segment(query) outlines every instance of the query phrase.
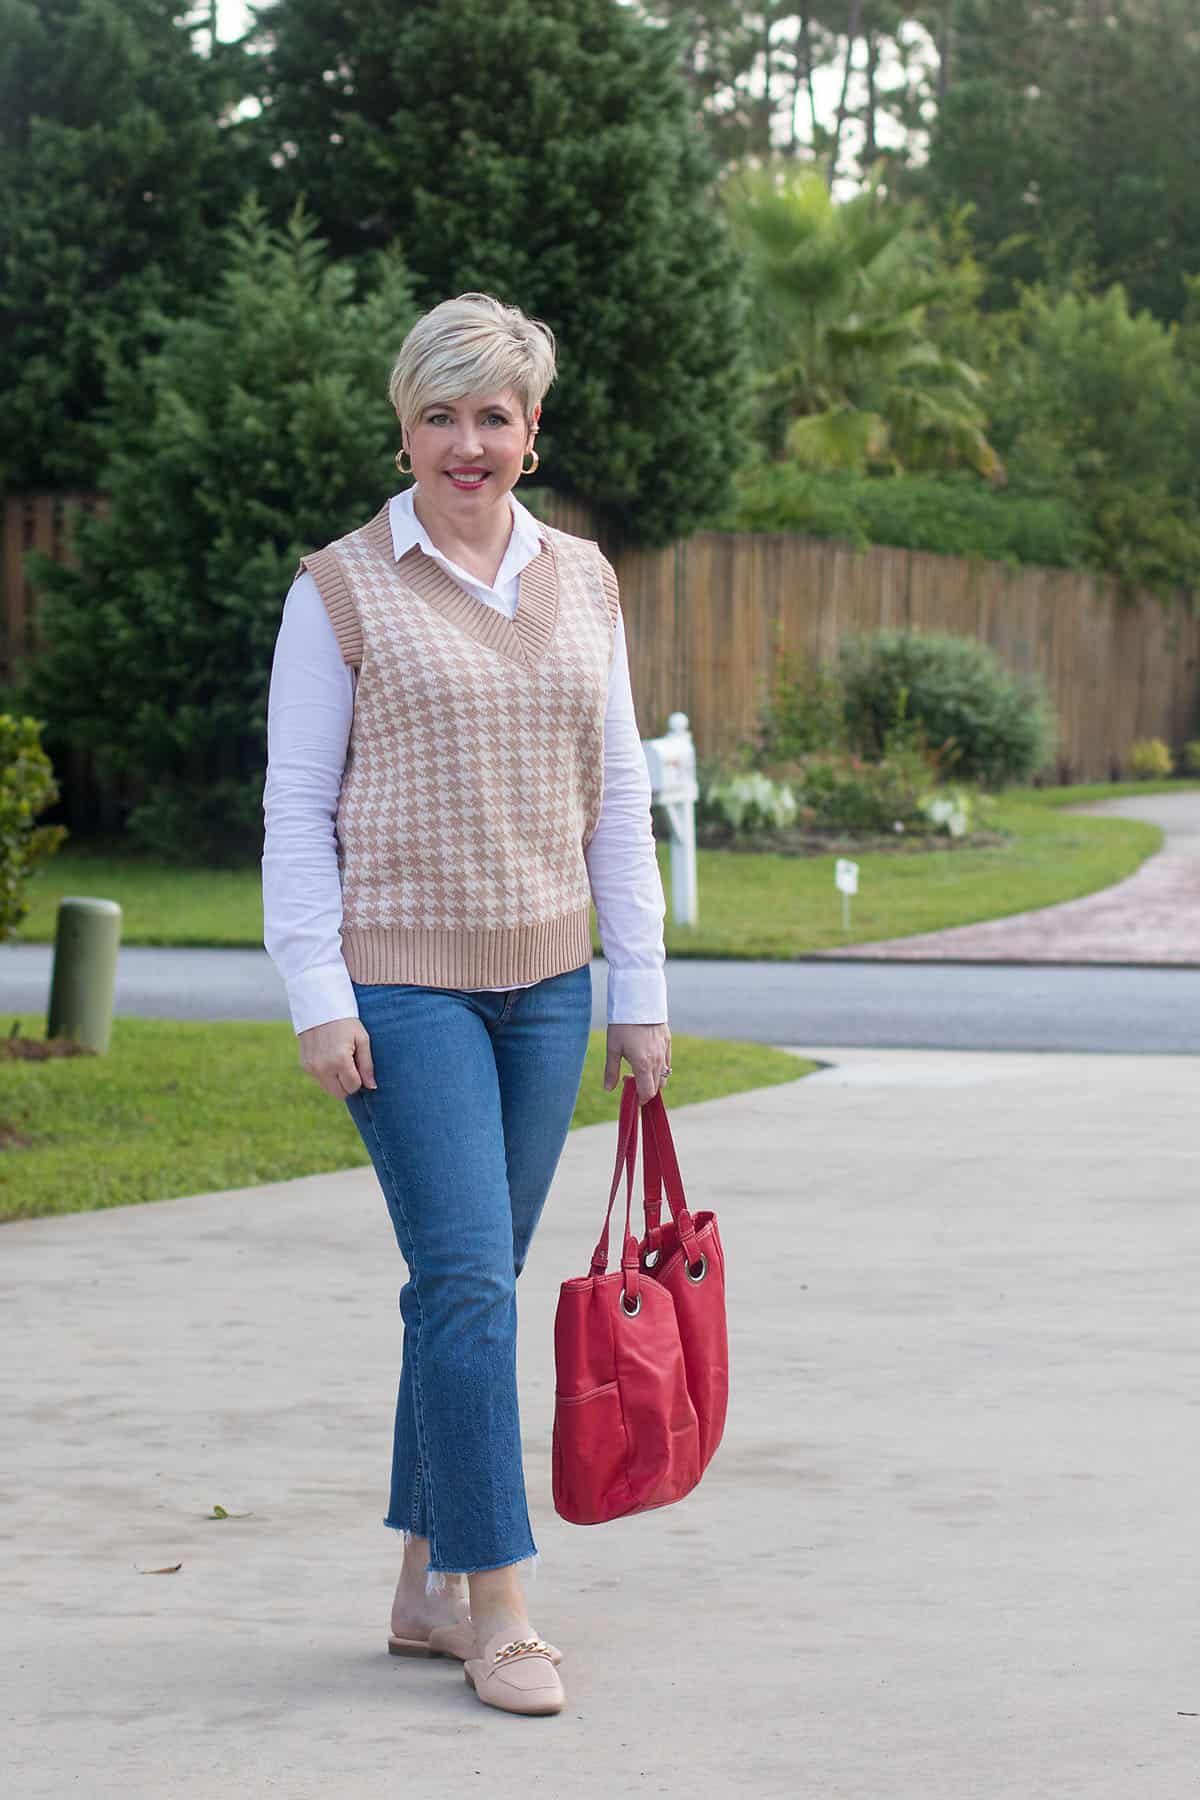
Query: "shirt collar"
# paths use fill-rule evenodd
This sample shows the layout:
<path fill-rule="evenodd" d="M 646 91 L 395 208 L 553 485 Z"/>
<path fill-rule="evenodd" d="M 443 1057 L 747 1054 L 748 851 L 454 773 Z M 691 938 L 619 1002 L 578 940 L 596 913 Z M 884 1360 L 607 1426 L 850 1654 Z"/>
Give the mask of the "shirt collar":
<path fill-rule="evenodd" d="M 549 541 L 539 521 L 510 492 L 508 497 L 513 519 L 513 529 L 497 578 L 497 582 L 518 573 L 537 556 Z M 448 558 L 434 546 L 415 512 L 412 497 L 418 484 L 392 496 L 388 505 L 394 556 L 397 560 L 415 545 L 445 566 L 451 566 Z"/>

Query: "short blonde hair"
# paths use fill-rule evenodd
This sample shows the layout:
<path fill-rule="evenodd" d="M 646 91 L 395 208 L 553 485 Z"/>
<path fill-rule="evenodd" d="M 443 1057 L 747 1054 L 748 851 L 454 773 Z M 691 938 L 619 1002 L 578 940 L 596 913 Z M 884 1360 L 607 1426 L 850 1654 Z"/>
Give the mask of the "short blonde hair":
<path fill-rule="evenodd" d="M 388 396 L 402 424 L 413 422 L 432 400 L 450 401 L 466 393 L 515 389 L 527 424 L 556 375 L 555 339 L 550 327 L 488 294 L 470 291 L 439 304 L 420 317 L 404 339 L 389 379 Z"/>

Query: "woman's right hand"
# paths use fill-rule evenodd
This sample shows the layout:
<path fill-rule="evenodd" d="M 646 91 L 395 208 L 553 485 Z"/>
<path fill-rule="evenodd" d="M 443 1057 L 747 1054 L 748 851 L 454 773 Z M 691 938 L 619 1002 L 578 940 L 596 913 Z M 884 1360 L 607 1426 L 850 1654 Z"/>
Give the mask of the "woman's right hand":
<path fill-rule="evenodd" d="M 373 1089 L 377 1086 L 374 1074 L 368 1033 L 357 1017 L 330 1021 L 298 1033 L 301 1066 L 331 1096 L 340 1100 L 364 1086 Z"/>

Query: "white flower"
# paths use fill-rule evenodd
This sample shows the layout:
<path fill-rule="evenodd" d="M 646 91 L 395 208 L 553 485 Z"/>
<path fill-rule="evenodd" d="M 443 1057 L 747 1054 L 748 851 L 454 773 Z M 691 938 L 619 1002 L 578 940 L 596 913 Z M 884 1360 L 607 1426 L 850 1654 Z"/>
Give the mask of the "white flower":
<path fill-rule="evenodd" d="M 971 795 L 957 791 L 947 795 L 926 794 L 919 802 L 920 809 L 936 829 L 945 830 L 949 835 L 957 837 L 964 835 L 969 828 L 971 813 Z"/>
<path fill-rule="evenodd" d="M 735 777 L 726 782 L 713 784 L 708 790 L 707 801 L 719 810 L 733 830 L 762 825 L 777 829 L 792 824 L 798 814 L 798 803 L 790 786 L 773 782 L 759 770 Z"/>

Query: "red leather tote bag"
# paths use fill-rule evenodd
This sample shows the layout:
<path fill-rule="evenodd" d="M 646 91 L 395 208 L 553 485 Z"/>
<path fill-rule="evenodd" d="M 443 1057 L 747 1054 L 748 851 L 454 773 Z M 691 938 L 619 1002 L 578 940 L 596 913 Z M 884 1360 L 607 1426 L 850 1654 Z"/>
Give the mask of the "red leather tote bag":
<path fill-rule="evenodd" d="M 722 1439 L 728 1401 L 728 1362 L 724 1256 L 714 1212 L 689 1213 L 666 1111 L 660 1093 L 642 1107 L 645 1232 L 641 1246 L 641 1270 L 671 1295 L 684 1359 L 689 1396 L 697 1413 L 702 1470 L 711 1459 Z M 665 1225 L 660 1224 L 664 1184 L 671 1216 Z"/>
<path fill-rule="evenodd" d="M 604 1225 L 587 1275 L 562 1283 L 555 1323 L 556 1398 L 553 1437 L 553 1495 L 557 1512 L 572 1523 L 591 1524 L 673 1503 L 692 1490 L 721 1438 L 728 1383 L 724 1264 L 715 1215 L 688 1213 L 666 1114 L 660 1095 L 639 1110 L 646 1133 L 646 1233 L 640 1242 L 632 1230 L 632 1197 L 637 1157 L 639 1111 L 635 1078 L 627 1077 L 623 1085 L 616 1163 Z M 623 1173 L 626 1190 L 625 1229 L 619 1269 L 608 1272 L 610 1219 Z M 671 1218 L 661 1224 L 663 1181 Z"/>

